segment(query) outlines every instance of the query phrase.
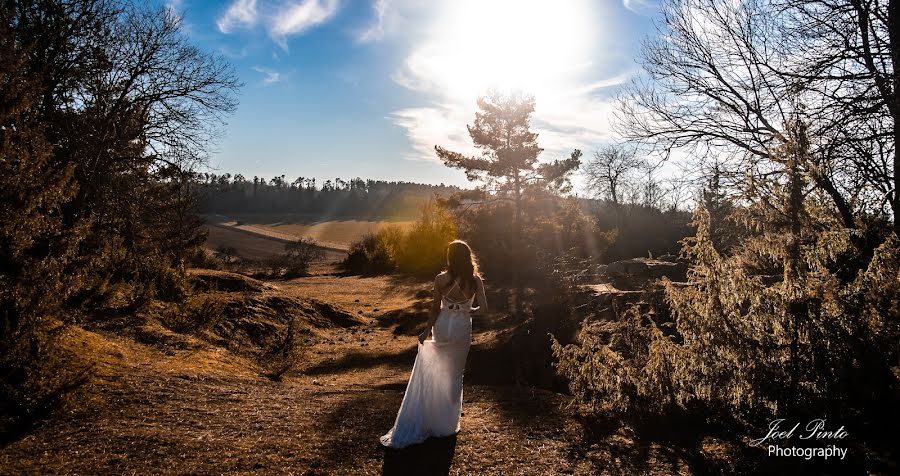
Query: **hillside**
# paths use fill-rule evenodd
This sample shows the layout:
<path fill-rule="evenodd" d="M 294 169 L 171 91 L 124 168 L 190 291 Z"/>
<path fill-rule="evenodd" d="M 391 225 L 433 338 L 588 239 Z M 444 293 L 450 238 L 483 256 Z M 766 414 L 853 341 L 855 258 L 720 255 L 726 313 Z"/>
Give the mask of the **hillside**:
<path fill-rule="evenodd" d="M 201 286 L 229 306 L 241 303 L 240 311 L 187 333 L 176 333 L 150 318 L 138 324 L 128 316 L 130 330 L 112 323 L 71 328 L 71 342 L 95 364 L 95 375 L 83 395 L 90 404 L 67 413 L 0 450 L 0 467 L 4 473 L 117 473 L 144 472 L 153 467 L 164 473 L 220 473 L 252 471 L 304 474 L 373 474 L 383 467 L 407 467 L 408 459 L 427 461 L 446 451 L 449 441 L 437 442 L 410 454 L 391 454 L 386 460 L 376 438 L 391 426 L 415 354 L 415 337 L 399 330 L 401 322 L 384 325 L 379 320 L 389 312 L 416 306 L 421 282 L 395 282 L 390 278 L 350 278 L 320 277 L 277 284 L 265 283 L 225 273 L 200 271 Z M 581 437 L 579 426 L 559 413 L 564 399 L 557 394 L 526 388 L 479 385 L 466 388 L 465 434 L 458 439 L 454 467 L 464 471 L 497 472 L 513 466 L 544 467 L 547 473 L 574 471 L 588 463 L 585 458 L 570 458 Z M 262 376 L 267 371 L 258 358 L 284 329 L 289 316 L 298 318 L 306 332 L 302 344 L 303 362 L 280 383 Z M 335 297 L 341 305 L 329 306 L 308 297 L 329 294 L 335 289 L 354 290 Z"/>
<path fill-rule="evenodd" d="M 429 294 L 427 282 L 389 277 L 341 277 L 327 273 L 286 281 L 264 282 L 225 272 L 196 270 L 196 309 L 215 308 L 219 313 L 190 312 L 195 321 L 143 314 L 69 328 L 70 341 L 79 355 L 95 363 L 93 381 L 81 390 L 81 403 L 0 449 L 0 473 L 141 473 L 153 469 L 163 474 L 259 472 L 298 474 L 406 474 L 412 467 L 443 475 L 451 467 L 462 474 L 591 474 L 602 468 L 615 474 L 654 471 L 666 474 L 702 472 L 708 466 L 727 468 L 735 458 L 732 444 L 711 438 L 689 444 L 641 440 L 626 426 L 593 428 L 582 425 L 563 394 L 514 383 L 517 361 L 529 360 L 516 340 L 532 324 L 512 321 L 502 311 L 475 318 L 473 346 L 467 368 L 462 431 L 458 437 L 435 441 L 403 451 L 383 451 L 376 439 L 391 427 L 415 356 L 415 337 L 424 323 Z M 295 365 L 278 382 L 271 377 L 273 360 L 293 318 L 297 348 Z M 489 300 L 500 303 L 503 296 L 492 290 Z"/>
<path fill-rule="evenodd" d="M 303 215 L 267 214 L 237 214 L 233 215 L 206 215 L 206 228 L 209 232 L 207 248 L 214 249 L 221 246 L 230 246 L 241 251 L 244 257 L 255 259 L 262 258 L 283 252 L 283 243 L 303 237 L 313 238 L 321 247 L 335 251 L 346 252 L 352 242 L 360 240 L 364 235 L 376 232 L 390 226 L 398 227 L 402 229 L 410 227 L 415 221 L 409 220 L 361 219 L 331 219 L 311 218 Z M 248 236 L 270 238 L 268 245 L 263 242 L 254 240 L 247 241 Z"/>

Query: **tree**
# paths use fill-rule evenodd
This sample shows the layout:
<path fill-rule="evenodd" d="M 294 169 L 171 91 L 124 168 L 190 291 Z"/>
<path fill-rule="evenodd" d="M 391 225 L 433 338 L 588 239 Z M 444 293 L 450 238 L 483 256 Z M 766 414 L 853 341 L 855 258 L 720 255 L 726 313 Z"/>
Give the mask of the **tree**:
<path fill-rule="evenodd" d="M 892 366 L 897 355 L 896 340 L 900 330 L 897 311 L 900 307 L 900 258 L 896 234 L 888 237 L 874 252 L 874 258 L 852 281 L 843 281 L 834 270 L 850 246 L 849 231 L 836 226 L 840 218 L 825 206 L 828 196 L 805 179 L 799 167 L 809 152 L 809 139 L 802 120 L 783 125 L 789 136 L 771 152 L 779 166 L 771 171 L 778 178 L 757 184 L 756 197 L 748 207 L 730 209 L 730 218 L 755 225 L 755 233 L 742 239 L 727 255 L 716 248 L 709 211 L 700 206 L 695 214 L 696 235 L 684 241 L 683 255 L 693 261 L 686 286 L 663 279 L 665 300 L 676 329 L 662 330 L 651 321 L 661 319 L 660 307 L 648 313 L 636 305 L 615 321 L 616 331 L 585 319 L 578 343 L 565 346 L 553 342 L 559 371 L 568 378 L 572 394 L 594 412 L 629 417 L 672 415 L 675 408 L 717 419 L 722 414 L 758 418 L 789 414 L 864 415 L 883 420 L 886 411 L 873 402 L 896 405 L 888 395 L 893 389 Z M 761 279 L 773 273 L 775 280 Z"/>
<path fill-rule="evenodd" d="M 480 155 L 470 157 L 458 152 L 450 151 L 440 146 L 435 146 L 436 153 L 446 166 L 464 170 L 469 181 L 482 183 L 479 190 L 488 196 L 490 201 L 509 201 L 514 205 L 513 236 L 510 249 L 514 260 L 520 254 L 522 246 L 523 214 L 525 195 L 532 190 L 568 191 L 571 187 L 568 176 L 580 166 L 581 151 L 575 149 L 569 158 L 546 163 L 538 163 L 538 157 L 543 150 L 537 145 L 537 134 L 530 130 L 530 117 L 534 110 L 534 98 L 520 93 L 506 94 L 491 90 L 487 95 L 477 100 L 480 111 L 476 112 L 475 123 L 466 127 L 475 147 L 481 151 Z M 515 280 L 519 285 L 518 273 Z"/>
<path fill-rule="evenodd" d="M 883 213 L 886 202 L 893 209 L 895 230 L 899 230 L 898 169 L 894 142 L 895 126 L 894 105 L 898 102 L 889 84 L 896 79 L 893 74 L 893 36 L 888 33 L 886 3 L 839 0 L 835 2 L 812 0 L 765 0 L 746 2 L 715 0 L 668 0 L 662 4 L 663 19 L 657 36 L 647 42 L 641 56 L 646 78 L 634 82 L 621 97 L 621 129 L 625 136 L 669 153 L 684 148 L 701 157 L 714 156 L 731 171 L 755 171 L 765 175 L 775 163 L 771 152 L 789 135 L 782 126 L 801 116 L 809 128 L 810 152 L 800 166 L 817 189 L 825 192 L 846 228 L 857 228 L 860 215 Z"/>
<path fill-rule="evenodd" d="M 586 179 L 586 188 L 597 196 L 611 202 L 615 205 L 620 205 L 625 194 L 624 189 L 630 186 L 633 179 L 633 174 L 644 166 L 644 162 L 636 153 L 634 149 L 616 145 L 609 145 L 596 150 L 593 157 L 583 168 Z"/>
<path fill-rule="evenodd" d="M 90 232 L 67 272 L 85 277 L 83 297 L 100 292 L 108 280 L 138 282 L 145 292 L 179 294 L 172 286 L 183 280 L 173 275 L 189 249 L 203 243 L 197 232 L 199 223 L 190 213 L 189 176 L 204 159 L 221 117 L 234 109 L 233 91 L 240 85 L 229 65 L 219 56 L 205 53 L 190 44 L 181 30 L 180 19 L 163 8 L 150 9 L 134 4 L 97 0 L 80 0 L 71 2 L 21 2 L 10 17 L 19 41 L 47 54 L 31 55 L 23 70 L 40 81 L 39 118 L 50 141 L 55 145 L 53 162 L 55 167 L 70 167 L 78 187 L 76 195 L 60 207 L 64 223 L 68 228 L 89 222 Z"/>
<path fill-rule="evenodd" d="M 900 24 L 897 20 L 898 3 L 869 0 L 781 0 L 773 2 L 784 19 L 785 33 L 781 35 L 779 48 L 791 52 L 791 61 L 772 72 L 790 79 L 803 87 L 806 113 L 810 120 L 823 125 L 813 134 L 828 135 L 829 139 L 812 159 L 814 174 L 838 173 L 845 183 L 843 193 L 851 198 L 839 210 L 846 223 L 854 202 L 867 213 L 880 213 L 887 202 L 892 213 L 894 231 L 900 235 L 900 158 L 896 146 L 900 133 L 900 78 L 896 73 L 900 64 Z M 826 189 L 832 196 L 837 191 Z"/>
<path fill-rule="evenodd" d="M 53 404 L 63 391 L 81 381 L 81 375 L 69 371 L 67 359 L 55 345 L 53 329 L 66 320 L 56 312 L 61 302 L 72 293 L 74 277 L 66 277 L 65 270 L 84 238 L 84 227 L 66 227 L 60 212 L 62 205 L 74 197 L 78 189 L 71 166 L 57 167 L 54 163 L 54 148 L 48 140 L 39 116 L 40 78 L 26 73 L 27 57 L 35 52 L 32 45 L 18 41 L 14 27 L 7 20 L 12 13 L 9 3 L 0 6 L 0 84 L 0 203 L 0 284 L 0 428 L 0 432 L 11 431 L 10 427 Z"/>
<path fill-rule="evenodd" d="M 189 43 L 177 18 L 162 7 L 151 9 L 138 4 L 111 0 L 25 0 L 0 3 L 0 182 L 4 206 L 0 228 L 0 303 L 4 340 L 0 347 L 4 406 L 32 406 L 45 395 L 28 382 L 49 386 L 65 374 L 42 366 L 59 349 L 39 337 L 52 323 L 68 322 L 75 309 L 82 315 L 103 305 L 113 283 L 129 284 L 135 305 L 145 297 L 181 298 L 187 289 L 183 263 L 204 240 L 193 212 L 193 170 L 202 163 L 222 117 L 236 107 L 233 95 L 239 84 L 229 65 L 219 56 L 204 53 Z"/>
<path fill-rule="evenodd" d="M 729 196 L 723 183 L 722 172 L 717 164 L 714 164 L 704 187 L 700 192 L 699 205 L 708 215 L 709 227 L 709 239 L 713 247 L 721 254 L 727 254 L 734 246 L 738 245 L 740 241 L 733 218 L 735 209 L 733 200 Z"/>
<path fill-rule="evenodd" d="M 659 37 L 649 41 L 642 55 L 647 80 L 634 82 L 622 100 L 623 133 L 668 153 L 689 150 L 702 160 L 716 159 L 714 179 L 700 203 L 718 207 L 719 218 L 736 223 L 740 234 L 727 250 L 719 242 L 709 209 L 699 208 L 696 217 L 697 235 L 684 241 L 683 256 L 691 262 L 687 287 L 666 283 L 665 300 L 676 322 L 673 340 L 655 331 L 642 352 L 641 373 L 628 375 L 624 387 L 639 390 L 636 400 L 661 398 L 747 414 L 795 412 L 855 412 L 863 401 L 878 401 L 890 392 L 890 363 L 895 359 L 900 297 L 897 238 L 895 146 L 888 104 L 894 100 L 893 89 L 880 87 L 897 80 L 891 65 L 898 57 L 891 30 L 897 28 L 891 4 L 857 2 L 779 1 L 669 0 L 663 4 L 663 22 Z M 883 46 L 873 49 L 867 35 L 879 35 Z M 726 195 L 718 178 L 732 179 Z M 895 209 L 892 233 L 887 216 L 891 208 Z M 878 238 L 865 242 L 867 231 Z M 867 416 L 883 418 L 876 410 Z"/>

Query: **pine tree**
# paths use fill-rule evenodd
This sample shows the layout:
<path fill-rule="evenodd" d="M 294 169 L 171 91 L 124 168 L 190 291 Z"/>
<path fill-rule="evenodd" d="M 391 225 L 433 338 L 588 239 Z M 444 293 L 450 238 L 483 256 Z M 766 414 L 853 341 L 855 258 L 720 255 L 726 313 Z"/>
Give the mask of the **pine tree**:
<path fill-rule="evenodd" d="M 481 182 L 480 190 L 495 200 L 511 201 L 515 209 L 512 226 L 511 263 L 518 263 L 522 248 L 523 218 L 526 196 L 531 190 L 567 191 L 571 187 L 567 177 L 580 166 L 581 151 L 575 149 L 568 159 L 539 164 L 538 157 L 542 151 L 537 142 L 537 134 L 530 130 L 530 118 L 535 106 L 534 97 L 518 94 L 503 94 L 497 91 L 490 91 L 487 95 L 478 99 L 479 108 L 473 125 L 466 126 L 474 144 L 482 153 L 478 156 L 472 157 L 435 146 L 436 154 L 447 166 L 464 170 L 468 179 L 474 182 Z M 521 285 L 517 269 L 514 274 L 517 287 Z"/>
<path fill-rule="evenodd" d="M 47 140 L 36 113 L 40 88 L 36 78 L 23 74 L 23 66 L 28 50 L 15 40 L 7 24 L 0 24 L 0 97 L 0 201 L 3 205 L 0 209 L 0 432 L 10 423 L 41 410 L 64 389 L 75 384 L 80 378 L 66 371 L 64 360 L 55 346 L 50 331 L 62 324 L 63 316 L 58 312 L 60 303 L 69 293 L 78 277 L 64 275 L 65 267 L 72 259 L 84 235 L 84 222 L 72 227 L 64 226 L 60 211 L 61 205 L 72 199 L 78 189 L 72 178 L 72 167 L 58 168 L 53 161 L 53 149 Z"/>

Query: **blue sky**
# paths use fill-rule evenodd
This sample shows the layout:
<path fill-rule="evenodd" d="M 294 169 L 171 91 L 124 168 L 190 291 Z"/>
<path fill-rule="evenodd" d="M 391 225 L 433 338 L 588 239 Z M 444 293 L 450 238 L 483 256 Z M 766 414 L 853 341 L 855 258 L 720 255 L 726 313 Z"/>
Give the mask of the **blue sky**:
<path fill-rule="evenodd" d="M 541 160 L 563 158 L 575 147 L 589 153 L 600 144 L 616 139 L 609 130 L 614 96 L 619 86 L 640 70 L 635 60 L 642 38 L 653 32 L 654 5 L 637 0 L 554 0 L 231 0 L 224 2 L 205 0 L 169 0 L 163 3 L 182 16 L 187 34 L 200 48 L 221 53 L 232 63 L 244 84 L 236 113 L 229 118 L 210 165 L 215 172 L 268 177 L 366 178 L 466 185 L 463 172 L 443 166 L 433 155 L 434 144 L 465 152 L 473 151 L 464 125 L 473 122 L 477 96 L 489 87 L 524 89 L 534 94 L 538 104 L 532 123 L 545 150 Z"/>

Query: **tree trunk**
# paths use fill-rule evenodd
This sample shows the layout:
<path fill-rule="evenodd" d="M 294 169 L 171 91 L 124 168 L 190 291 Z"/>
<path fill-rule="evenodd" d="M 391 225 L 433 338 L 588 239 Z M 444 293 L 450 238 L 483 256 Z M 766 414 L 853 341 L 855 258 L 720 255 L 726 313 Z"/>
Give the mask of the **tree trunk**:
<path fill-rule="evenodd" d="M 791 134 L 791 143 L 788 152 L 788 200 L 789 240 L 784 260 L 784 283 L 787 295 L 786 312 L 791 331 L 790 342 L 790 384 L 789 405 L 794 405 L 799 401 L 800 355 L 799 343 L 801 334 L 800 329 L 806 316 L 802 287 L 801 268 L 801 213 L 803 206 L 803 187 L 800 169 L 801 155 L 806 155 L 807 143 L 803 124 L 799 122 L 793 126 L 798 130 Z"/>
<path fill-rule="evenodd" d="M 519 173 L 516 172 L 514 184 L 515 184 L 515 213 L 513 253 L 513 280 L 515 289 L 512 313 L 517 314 L 522 310 L 522 301 L 523 289 L 520 271 L 522 254 L 522 243 L 521 239 L 522 233 L 522 205 L 521 201 L 522 195 L 522 189 Z"/>
<path fill-rule="evenodd" d="M 890 197 L 890 202 L 893 213 L 893 230 L 900 236 L 900 154 L 897 148 L 900 143 L 900 95 L 896 94 L 900 86 L 900 75 L 897 74 L 900 67 L 900 1 L 892 0 L 888 4 L 888 33 L 892 66 L 892 72 L 890 92 L 890 96 L 884 99 L 893 106 L 890 110 L 893 121 L 894 144 L 893 171 L 893 191 Z"/>
<path fill-rule="evenodd" d="M 852 211 L 846 200 L 843 196 L 837 189 L 829 178 L 820 173 L 816 173 L 812 177 L 818 186 L 824 190 L 831 198 L 837 208 L 845 228 L 856 229 L 857 227 Z"/>

